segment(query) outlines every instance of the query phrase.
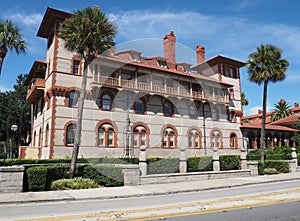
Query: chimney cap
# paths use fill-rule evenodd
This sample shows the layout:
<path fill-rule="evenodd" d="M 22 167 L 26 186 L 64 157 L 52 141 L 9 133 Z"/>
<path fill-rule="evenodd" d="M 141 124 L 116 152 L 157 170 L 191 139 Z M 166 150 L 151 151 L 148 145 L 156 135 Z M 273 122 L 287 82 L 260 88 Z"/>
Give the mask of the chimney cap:
<path fill-rule="evenodd" d="M 94 5 L 93 8 L 96 12 L 97 11 L 99 10 L 99 6 L 98 5 Z"/>

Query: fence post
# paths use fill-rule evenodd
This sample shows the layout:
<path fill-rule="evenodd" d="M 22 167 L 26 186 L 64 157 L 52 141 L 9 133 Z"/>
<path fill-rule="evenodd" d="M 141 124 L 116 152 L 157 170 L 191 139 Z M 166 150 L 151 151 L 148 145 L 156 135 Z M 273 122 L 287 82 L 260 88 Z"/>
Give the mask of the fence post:
<path fill-rule="evenodd" d="M 180 149 L 180 163 L 179 167 L 180 173 L 187 173 L 187 159 L 185 151 L 185 147 L 183 146 L 181 146 Z"/>
<path fill-rule="evenodd" d="M 148 175 L 147 174 L 147 163 L 146 148 L 143 144 L 142 146 L 140 146 L 139 162 L 140 170 L 142 176 Z"/>
<path fill-rule="evenodd" d="M 241 170 L 246 170 L 248 169 L 247 160 L 247 153 L 245 148 L 241 148 L 240 151 L 241 151 L 240 158 L 240 164 Z"/>
<path fill-rule="evenodd" d="M 295 147 L 292 147 L 292 155 L 291 153 L 292 161 L 293 159 L 296 163 L 295 162 L 297 168 L 298 164 L 298 160 L 297 156 L 296 149 Z"/>
<path fill-rule="evenodd" d="M 218 149 L 219 148 L 215 147 L 213 149 L 213 171 L 220 171 L 220 165 L 219 158 Z"/>

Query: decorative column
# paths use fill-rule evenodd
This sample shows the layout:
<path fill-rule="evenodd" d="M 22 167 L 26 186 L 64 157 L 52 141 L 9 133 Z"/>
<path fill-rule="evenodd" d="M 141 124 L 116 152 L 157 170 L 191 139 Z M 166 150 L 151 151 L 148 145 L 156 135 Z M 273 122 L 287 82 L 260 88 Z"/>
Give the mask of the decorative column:
<path fill-rule="evenodd" d="M 298 164 L 298 160 L 297 156 L 296 149 L 295 147 L 292 147 L 292 151 L 291 155 L 292 159 L 293 160 L 297 163 L 295 163 L 297 168 Z"/>
<path fill-rule="evenodd" d="M 257 149 L 257 137 L 255 137 L 254 140 L 254 149 Z"/>
<path fill-rule="evenodd" d="M 220 165 L 219 158 L 218 149 L 217 147 L 213 147 L 213 171 L 220 171 Z"/>
<path fill-rule="evenodd" d="M 143 176 L 147 175 L 147 161 L 146 152 L 146 148 L 143 144 L 140 148 L 139 160 L 139 164 L 141 175 Z"/>
<path fill-rule="evenodd" d="M 185 151 L 185 147 L 183 146 L 181 146 L 180 149 L 180 160 L 179 169 L 180 173 L 187 173 L 187 159 Z"/>
<path fill-rule="evenodd" d="M 241 148 L 240 151 L 241 151 L 240 158 L 240 164 L 241 170 L 246 170 L 248 169 L 247 160 L 247 153 L 245 148 Z"/>

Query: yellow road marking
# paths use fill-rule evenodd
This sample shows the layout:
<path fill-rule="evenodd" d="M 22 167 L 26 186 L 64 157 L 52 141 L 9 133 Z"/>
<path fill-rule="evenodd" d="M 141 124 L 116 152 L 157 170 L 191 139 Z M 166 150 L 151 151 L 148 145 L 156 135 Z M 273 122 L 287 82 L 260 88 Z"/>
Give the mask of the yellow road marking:
<path fill-rule="evenodd" d="M 83 219 L 102 217 L 102 218 L 106 217 L 108 219 L 100 219 L 103 220 L 113 221 L 122 220 L 129 220 L 133 221 L 138 220 L 163 219 L 178 216 L 182 216 L 208 213 L 217 212 L 247 208 L 251 208 L 261 206 L 291 202 L 295 202 L 300 200 L 300 195 L 299 197 L 284 199 L 266 198 L 268 197 L 281 195 L 283 194 L 300 193 L 300 188 L 294 189 L 281 191 L 268 193 L 264 193 L 251 196 L 247 196 L 221 199 L 209 201 L 203 201 L 177 205 L 157 207 L 155 208 L 149 208 L 130 210 L 120 210 L 108 212 L 102 212 L 91 214 L 70 215 L 66 216 L 51 217 L 43 218 L 28 219 L 16 220 L 19 221 L 55 221 Z M 195 210 L 196 208 L 191 209 L 191 211 L 167 212 L 167 210 L 181 209 L 193 207 L 200 207 L 202 206 L 201 210 Z M 223 203 L 234 203 L 229 206 L 222 206 L 215 208 L 206 208 L 203 206 L 211 206 Z M 139 215 L 134 216 L 133 214 L 137 214 L 138 213 L 147 213 L 150 215 L 145 215 L 143 216 Z M 250 201 L 249 203 L 241 204 L 240 205 L 235 202 Z M 158 214 L 162 211 L 166 211 L 166 213 Z M 130 217 L 123 217 L 127 215 L 133 215 Z"/>

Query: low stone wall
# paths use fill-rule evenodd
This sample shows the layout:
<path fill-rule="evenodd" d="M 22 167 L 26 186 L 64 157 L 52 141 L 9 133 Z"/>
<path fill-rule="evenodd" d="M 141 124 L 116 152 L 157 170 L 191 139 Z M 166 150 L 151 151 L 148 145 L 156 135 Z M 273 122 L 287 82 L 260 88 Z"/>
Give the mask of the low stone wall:
<path fill-rule="evenodd" d="M 165 183 L 182 182 L 187 181 L 200 180 L 221 179 L 239 177 L 247 177 L 251 176 L 251 171 L 249 170 L 236 170 L 232 171 L 220 171 L 198 172 L 182 173 L 170 174 L 161 174 L 142 176 L 140 178 L 140 184 L 146 184 Z"/>
<path fill-rule="evenodd" d="M 23 190 L 23 180 L 24 172 L 25 168 L 22 166 L 13 166 L 11 167 L 0 167 L 0 192 L 22 192 Z"/>

